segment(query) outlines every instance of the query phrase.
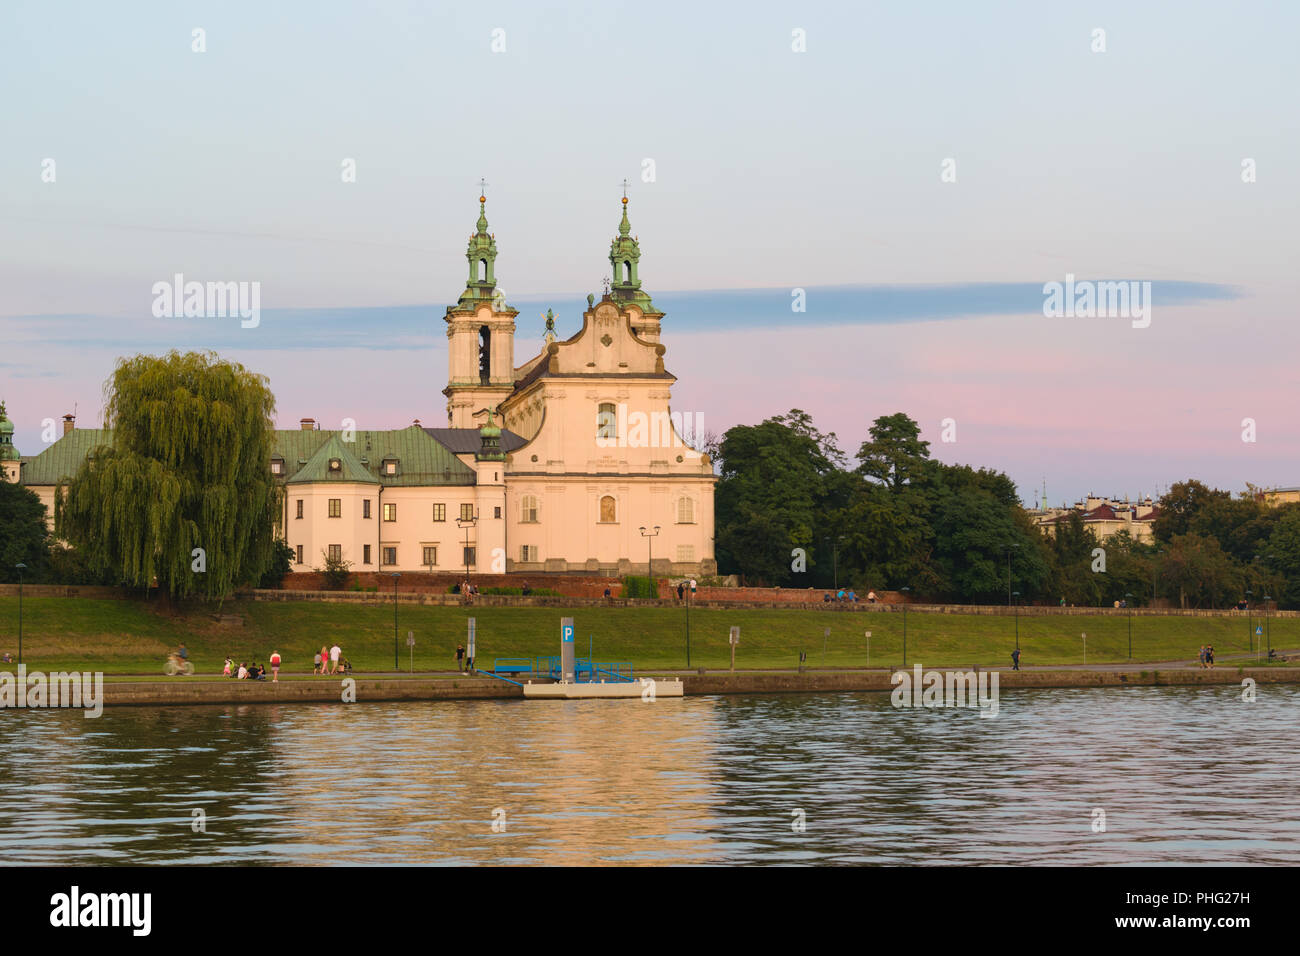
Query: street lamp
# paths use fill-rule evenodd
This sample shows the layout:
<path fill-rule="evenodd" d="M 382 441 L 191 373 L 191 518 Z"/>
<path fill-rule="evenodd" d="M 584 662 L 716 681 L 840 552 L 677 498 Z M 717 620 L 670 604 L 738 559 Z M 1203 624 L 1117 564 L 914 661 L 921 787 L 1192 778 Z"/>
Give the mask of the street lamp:
<path fill-rule="evenodd" d="M 1012 602 L 1011 577 L 1011 555 L 1013 550 L 1019 549 L 1019 544 L 1013 544 L 1008 547 L 1007 552 L 1007 570 L 1008 602 L 1009 606 Z"/>
<path fill-rule="evenodd" d="M 833 539 L 829 537 L 824 537 L 824 541 L 832 551 L 833 557 L 833 589 L 838 591 L 837 557 L 838 543 L 844 539 L 841 534 Z"/>
<path fill-rule="evenodd" d="M 1266 636 L 1268 652 L 1272 655 L 1271 646 L 1271 632 L 1269 612 L 1269 601 L 1271 601 L 1271 595 L 1264 595 L 1265 606 Z"/>
<path fill-rule="evenodd" d="M 457 526 L 465 531 L 465 542 L 463 555 L 466 573 L 465 580 L 466 590 L 468 590 L 470 575 L 470 554 L 469 535 L 470 529 L 474 527 L 478 519 L 478 515 L 472 511 L 466 517 L 463 511 L 462 516 L 457 519 Z"/>
<path fill-rule="evenodd" d="M 660 534 L 660 526 L 654 526 L 653 532 L 647 530 L 643 525 L 639 530 L 641 535 L 647 539 L 648 554 L 647 571 L 647 577 L 653 583 L 652 545 L 652 539 Z M 652 583 L 651 586 L 654 598 L 658 598 L 658 590 Z"/>
<path fill-rule="evenodd" d="M 1157 597 L 1157 575 L 1158 565 L 1156 559 L 1165 553 L 1162 549 L 1153 553 L 1152 558 L 1152 597 L 1151 606 L 1154 608 Z"/>
<path fill-rule="evenodd" d="M 1248 618 L 1248 651 L 1253 648 L 1252 618 L 1250 604 L 1250 599 L 1253 595 L 1252 590 L 1245 590 L 1246 602 L 1246 607 Z"/>
<path fill-rule="evenodd" d="M 22 573 L 26 570 L 27 566 L 23 563 L 18 563 L 15 567 L 18 572 L 19 576 L 18 635 L 18 663 L 22 664 L 22 616 L 23 584 Z"/>
<path fill-rule="evenodd" d="M 1012 592 L 1015 599 L 1015 610 L 1014 614 L 1015 618 L 1015 631 L 1016 649 L 1019 650 L 1018 627 L 1018 609 L 1020 592 L 1017 591 Z"/>
<path fill-rule="evenodd" d="M 398 649 L 398 596 L 397 592 L 398 582 L 401 572 L 390 572 L 394 582 L 394 649 L 395 671 L 400 669 L 398 658 L 399 654 Z"/>
<path fill-rule="evenodd" d="M 1132 604 L 1130 599 L 1134 596 L 1130 593 L 1126 593 L 1125 596 L 1128 613 L 1128 659 L 1132 660 Z"/>
<path fill-rule="evenodd" d="M 904 599 L 903 606 L 903 666 L 906 667 L 907 631 L 907 606 L 906 599 Z M 900 588 L 900 594 L 911 591 L 907 586 Z"/>

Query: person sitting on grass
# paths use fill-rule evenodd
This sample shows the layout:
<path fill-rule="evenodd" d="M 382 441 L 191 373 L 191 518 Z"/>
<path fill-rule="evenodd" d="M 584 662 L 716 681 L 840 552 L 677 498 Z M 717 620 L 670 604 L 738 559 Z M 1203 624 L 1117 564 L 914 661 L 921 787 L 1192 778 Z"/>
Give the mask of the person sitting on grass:
<path fill-rule="evenodd" d="M 242 680 L 249 678 L 249 672 L 245 663 L 241 662 L 237 671 L 237 679 Z"/>

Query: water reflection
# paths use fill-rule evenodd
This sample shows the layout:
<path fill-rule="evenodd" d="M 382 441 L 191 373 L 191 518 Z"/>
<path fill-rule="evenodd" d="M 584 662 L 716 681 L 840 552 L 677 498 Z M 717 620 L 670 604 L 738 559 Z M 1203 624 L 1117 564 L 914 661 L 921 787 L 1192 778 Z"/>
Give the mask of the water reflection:
<path fill-rule="evenodd" d="M 1290 687 L 1268 686 L 1249 704 L 1231 687 L 1049 690 L 1003 693 L 1000 716 L 982 720 L 973 710 L 895 710 L 883 694 L 754 696 L 655 701 L 465 702 L 109 709 L 96 721 L 70 711 L 0 712 L 0 825 L 6 863 L 451 863 L 455 864 L 798 863 L 1300 863 L 1300 801 L 1295 791 L 1300 759 L 1288 744 L 1300 695 Z M 1095 808 L 1106 811 L 1106 832 L 1093 832 Z M 207 815 L 205 832 L 192 829 L 195 809 Z M 504 832 L 492 830 L 495 809 L 504 810 Z"/>

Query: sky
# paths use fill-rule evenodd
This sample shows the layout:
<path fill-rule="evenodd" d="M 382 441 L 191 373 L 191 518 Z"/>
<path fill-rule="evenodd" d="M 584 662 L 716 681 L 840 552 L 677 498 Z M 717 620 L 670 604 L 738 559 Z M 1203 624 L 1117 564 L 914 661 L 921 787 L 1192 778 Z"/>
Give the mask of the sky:
<path fill-rule="evenodd" d="M 698 415 L 712 432 L 802 407 L 852 455 L 876 417 L 903 410 L 919 422 L 936 458 L 1007 471 L 1025 498 L 1153 494 L 1191 476 L 1227 489 L 1300 484 L 1296 316 L 1300 67 L 1293 51 L 1300 6 L 1286 3 L 499 3 L 8 3 L 0 19 L 0 390 L 25 455 L 44 448 L 42 421 L 76 409 L 81 426 L 98 425 L 105 383 L 119 355 L 208 346 L 270 377 L 283 427 L 305 416 L 375 428 L 444 423 L 445 309 L 465 287 L 465 250 L 484 178 L 500 285 L 519 312 L 516 363 L 537 353 L 548 306 L 563 337 L 577 331 L 586 294 L 600 291 L 625 179 L 643 286 L 661 309 L 675 409 Z M 189 280 L 259 282 L 262 318 L 254 329 L 233 318 L 155 318 L 152 287 L 179 272 Z M 1151 282 L 1150 324 L 1119 316 L 1045 316 L 1043 285 L 1075 279 Z"/>

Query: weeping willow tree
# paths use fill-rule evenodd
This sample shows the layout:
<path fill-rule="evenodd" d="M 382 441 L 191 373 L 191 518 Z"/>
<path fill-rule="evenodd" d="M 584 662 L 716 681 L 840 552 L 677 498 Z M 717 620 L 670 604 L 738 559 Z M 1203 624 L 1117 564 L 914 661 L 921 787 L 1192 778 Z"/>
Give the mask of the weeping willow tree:
<path fill-rule="evenodd" d="M 256 581 L 272 563 L 280 494 L 268 468 L 272 449 L 274 400 L 266 378 L 212 353 L 171 353 L 163 357 L 141 355 L 120 360 L 105 387 L 105 424 L 112 441 L 93 450 L 73 478 L 60 486 L 56 499 L 56 533 L 85 554 L 89 568 L 125 584 L 146 587 L 156 578 L 160 590 L 174 600 L 194 596 L 217 600 L 230 594 L 236 586 Z"/>

